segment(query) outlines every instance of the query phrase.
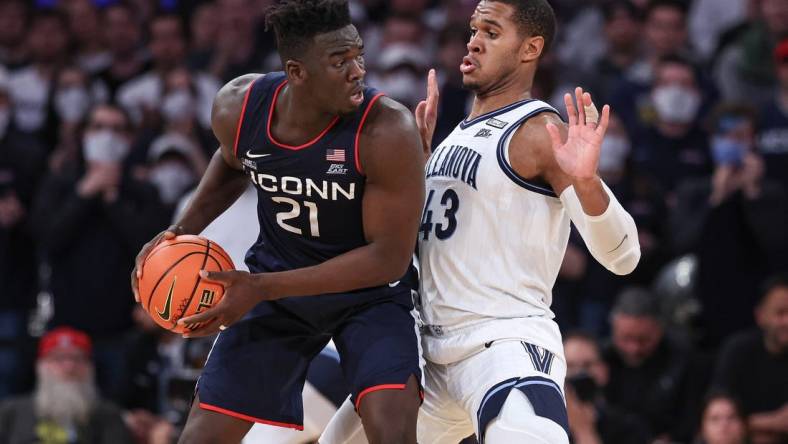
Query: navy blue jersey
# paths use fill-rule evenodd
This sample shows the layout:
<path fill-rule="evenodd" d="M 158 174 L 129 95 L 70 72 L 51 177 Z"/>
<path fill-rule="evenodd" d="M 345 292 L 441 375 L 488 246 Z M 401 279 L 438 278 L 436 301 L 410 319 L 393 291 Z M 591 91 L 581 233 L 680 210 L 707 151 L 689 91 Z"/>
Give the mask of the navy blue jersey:
<path fill-rule="evenodd" d="M 362 220 L 362 200 L 365 183 L 358 158 L 358 139 L 367 113 L 381 94 L 370 88 L 364 89 L 365 100 L 354 114 L 336 117 L 315 139 L 301 146 L 290 146 L 275 140 L 271 132 L 271 123 L 277 97 L 287 83 L 286 76 L 280 72 L 268 74 L 254 81 L 247 92 L 237 134 L 234 152 L 258 192 L 258 212 L 260 235 L 247 254 L 246 262 L 252 272 L 276 272 L 315 265 L 366 244 Z"/>

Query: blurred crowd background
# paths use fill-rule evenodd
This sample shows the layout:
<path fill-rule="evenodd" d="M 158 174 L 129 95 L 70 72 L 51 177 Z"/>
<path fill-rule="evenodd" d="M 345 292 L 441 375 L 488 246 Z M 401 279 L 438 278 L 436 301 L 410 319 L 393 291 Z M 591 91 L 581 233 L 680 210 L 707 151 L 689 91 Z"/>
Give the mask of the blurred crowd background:
<path fill-rule="evenodd" d="M 610 103 L 615 114 L 602 149 L 599 171 L 637 222 L 643 258 L 631 276 L 615 277 L 592 260 L 578 235 L 572 238 L 554 293 L 554 311 L 564 334 L 569 371 L 567 398 L 574 443 L 638 443 L 775 444 L 788 442 L 788 0 L 551 0 L 560 21 L 557 43 L 542 59 L 532 94 L 563 109 L 561 96 L 578 84 L 593 93 L 596 103 Z M 211 341 L 185 341 L 156 327 L 134 302 L 128 281 L 135 255 L 144 243 L 169 224 L 179 204 L 198 181 L 217 145 L 209 127 L 211 101 L 222 84 L 243 73 L 276 71 L 280 66 L 272 34 L 264 31 L 264 11 L 272 0 L 0 0 L 0 443 L 171 442 L 187 413 L 194 382 Z M 459 66 L 469 35 L 468 21 L 476 0 L 351 0 L 352 15 L 365 40 L 368 83 L 412 108 L 425 94 L 427 69 L 437 68 L 441 92 L 436 144 L 467 114 L 472 96 L 462 88 Z M 237 226 L 256 227 L 252 194 L 248 211 L 235 214 Z M 29 427 L 31 439 L 17 435 Z"/>

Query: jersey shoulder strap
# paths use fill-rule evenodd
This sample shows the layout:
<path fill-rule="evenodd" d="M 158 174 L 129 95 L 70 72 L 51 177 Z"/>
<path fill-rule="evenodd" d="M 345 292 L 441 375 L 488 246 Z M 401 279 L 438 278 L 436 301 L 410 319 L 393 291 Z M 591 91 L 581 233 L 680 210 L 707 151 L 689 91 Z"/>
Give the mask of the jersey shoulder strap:
<path fill-rule="evenodd" d="M 282 72 L 272 72 L 261 76 L 254 80 L 249 86 L 245 94 L 243 103 L 236 130 L 236 135 L 234 143 L 233 151 L 236 157 L 238 156 L 238 147 L 242 140 L 256 135 L 259 129 L 258 125 L 262 122 L 267 122 L 268 105 L 272 95 L 276 88 L 286 80 L 286 75 Z"/>

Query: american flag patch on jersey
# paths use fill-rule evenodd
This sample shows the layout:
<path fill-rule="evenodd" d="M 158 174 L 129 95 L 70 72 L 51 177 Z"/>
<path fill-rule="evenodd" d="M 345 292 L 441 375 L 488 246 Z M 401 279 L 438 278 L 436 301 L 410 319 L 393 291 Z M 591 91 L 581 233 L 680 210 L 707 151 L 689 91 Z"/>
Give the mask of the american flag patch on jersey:
<path fill-rule="evenodd" d="M 328 149 L 326 155 L 326 160 L 334 162 L 345 162 L 346 160 L 345 153 L 345 149 Z"/>

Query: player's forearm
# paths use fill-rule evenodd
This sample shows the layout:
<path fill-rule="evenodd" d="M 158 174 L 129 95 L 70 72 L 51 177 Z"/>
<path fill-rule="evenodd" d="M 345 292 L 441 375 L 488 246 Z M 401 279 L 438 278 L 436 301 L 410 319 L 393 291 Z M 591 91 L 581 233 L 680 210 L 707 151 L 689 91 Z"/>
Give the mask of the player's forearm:
<path fill-rule="evenodd" d="M 618 275 L 624 275 L 632 272 L 640 260 L 640 248 L 637 229 L 633 219 L 606 187 L 599 180 L 599 186 L 606 195 L 608 202 L 602 212 L 596 215 L 587 214 L 577 193 L 573 186 L 569 187 L 561 194 L 560 198 L 567 212 L 579 231 L 592 255 L 599 263 L 612 272 Z"/>
<path fill-rule="evenodd" d="M 603 214 L 608 208 L 610 201 L 609 197 L 603 187 L 599 177 L 595 177 L 587 180 L 577 180 L 572 183 L 576 194 L 582 206 L 583 212 L 589 216 L 598 216 Z"/>
<path fill-rule="evenodd" d="M 219 150 L 213 157 L 190 203 L 176 223 L 185 234 L 198 234 L 203 230 L 215 219 L 234 203 L 247 187 L 248 179 L 239 171 L 231 168 L 223 159 Z"/>
<path fill-rule="evenodd" d="M 391 249 L 372 243 L 346 253 L 314 266 L 281 272 L 257 274 L 253 276 L 260 288 L 263 299 L 276 299 L 286 297 L 346 292 L 383 285 L 398 280 L 404 275 L 412 256 L 411 252 L 392 253 Z"/>

